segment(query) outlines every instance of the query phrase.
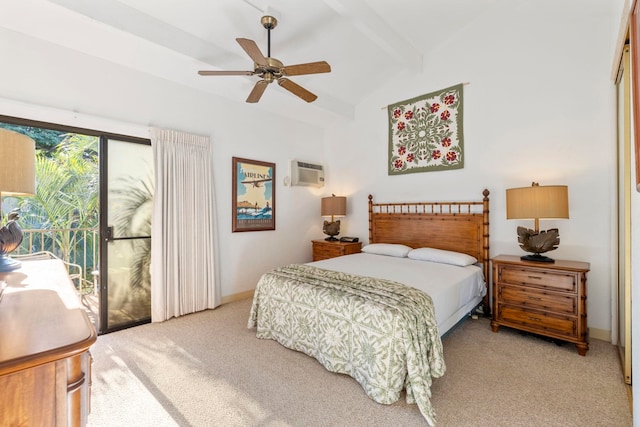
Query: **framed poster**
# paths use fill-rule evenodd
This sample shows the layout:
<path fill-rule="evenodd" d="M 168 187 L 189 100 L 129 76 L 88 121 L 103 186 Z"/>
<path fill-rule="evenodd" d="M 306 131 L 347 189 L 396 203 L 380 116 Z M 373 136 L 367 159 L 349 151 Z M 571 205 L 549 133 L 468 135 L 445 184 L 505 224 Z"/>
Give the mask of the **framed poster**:
<path fill-rule="evenodd" d="M 232 232 L 251 231 L 275 230 L 275 164 L 266 162 L 233 157 L 232 162 Z"/>

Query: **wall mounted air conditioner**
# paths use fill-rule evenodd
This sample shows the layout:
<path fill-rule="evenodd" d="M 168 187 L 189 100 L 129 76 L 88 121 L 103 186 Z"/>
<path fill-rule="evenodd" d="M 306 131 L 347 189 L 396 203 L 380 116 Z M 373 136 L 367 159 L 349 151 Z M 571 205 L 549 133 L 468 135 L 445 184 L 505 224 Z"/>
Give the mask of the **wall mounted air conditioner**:
<path fill-rule="evenodd" d="M 308 163 L 296 160 L 291 160 L 290 170 L 291 174 L 291 186 L 307 186 L 320 187 L 324 186 L 324 169 L 322 165 Z"/>

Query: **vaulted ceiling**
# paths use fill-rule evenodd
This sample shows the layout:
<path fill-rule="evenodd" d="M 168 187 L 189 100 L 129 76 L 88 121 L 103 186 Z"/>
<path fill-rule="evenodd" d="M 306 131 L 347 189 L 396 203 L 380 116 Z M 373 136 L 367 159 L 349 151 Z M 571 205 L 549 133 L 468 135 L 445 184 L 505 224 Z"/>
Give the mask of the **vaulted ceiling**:
<path fill-rule="evenodd" d="M 198 76 L 198 70 L 253 70 L 253 62 L 234 39 L 241 37 L 254 40 L 266 57 L 267 53 L 267 32 L 260 23 L 261 16 L 273 15 L 279 23 L 271 33 L 271 56 L 288 65 L 325 60 L 331 65 L 332 73 L 295 76 L 290 79 L 318 96 L 318 100 L 308 104 L 275 84 L 268 87 L 259 103 L 250 107 L 282 113 L 310 123 L 323 124 L 341 118 L 353 118 L 355 106 L 379 85 L 405 73 L 422 73 L 425 61 L 433 47 L 455 34 L 459 29 L 508 0 L 267 0 L 23 0 L 3 2 L 0 26 L 80 52 L 236 102 L 243 103 L 258 80 L 258 76 Z"/>

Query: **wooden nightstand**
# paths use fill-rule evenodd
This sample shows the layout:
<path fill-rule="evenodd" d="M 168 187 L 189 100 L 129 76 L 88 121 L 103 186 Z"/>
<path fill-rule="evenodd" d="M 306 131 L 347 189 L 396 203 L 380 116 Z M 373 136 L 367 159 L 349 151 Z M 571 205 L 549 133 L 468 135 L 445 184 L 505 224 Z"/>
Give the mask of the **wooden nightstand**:
<path fill-rule="evenodd" d="M 346 255 L 358 253 L 361 251 L 361 242 L 344 242 L 336 241 L 314 240 L 312 241 L 313 253 L 313 261 L 317 261 L 336 257 Z"/>
<path fill-rule="evenodd" d="M 492 259 L 493 267 L 493 318 L 491 325 L 493 331 L 498 332 L 499 326 L 506 326 L 553 338 L 575 343 L 578 353 L 584 357 L 589 348 L 588 340 L 586 298 L 586 275 L 590 268 L 589 263 L 575 261 L 557 260 L 553 263 L 544 263 L 523 261 L 517 256 L 500 255 Z"/>

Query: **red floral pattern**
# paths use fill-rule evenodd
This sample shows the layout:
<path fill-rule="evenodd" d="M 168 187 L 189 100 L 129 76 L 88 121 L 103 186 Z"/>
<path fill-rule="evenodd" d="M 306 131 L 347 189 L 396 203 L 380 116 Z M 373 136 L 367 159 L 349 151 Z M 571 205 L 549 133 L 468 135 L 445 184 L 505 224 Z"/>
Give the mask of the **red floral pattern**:
<path fill-rule="evenodd" d="M 463 168 L 462 111 L 462 84 L 388 106 L 389 118 L 389 175 L 411 172 L 419 172 Z"/>

